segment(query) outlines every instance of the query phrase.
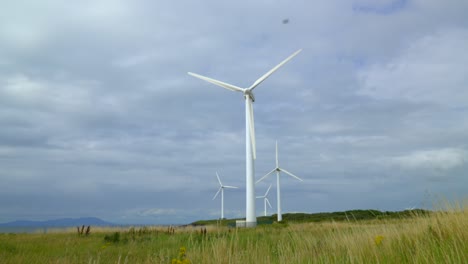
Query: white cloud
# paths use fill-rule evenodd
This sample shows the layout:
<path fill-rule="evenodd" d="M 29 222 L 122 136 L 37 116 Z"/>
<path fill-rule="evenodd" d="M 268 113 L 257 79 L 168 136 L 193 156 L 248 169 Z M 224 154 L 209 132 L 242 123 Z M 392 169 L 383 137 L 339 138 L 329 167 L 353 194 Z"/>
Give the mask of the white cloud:
<path fill-rule="evenodd" d="M 173 209 L 155 208 L 150 208 L 152 209 L 147 209 L 139 211 L 138 214 L 140 216 L 152 216 L 169 215 L 173 215 L 177 214 L 177 210 Z"/>
<path fill-rule="evenodd" d="M 371 67 L 360 72 L 359 76 L 362 86 L 358 93 L 378 99 L 400 99 L 416 102 L 428 102 L 446 105 L 468 105 L 468 69 L 467 65 L 468 57 L 466 50 L 468 46 L 468 29 L 452 29 L 438 32 L 419 39 L 415 42 L 398 57 L 385 64 L 376 64 Z"/>
<path fill-rule="evenodd" d="M 353 0 L 353 3 L 356 4 L 364 5 L 381 6 L 385 6 L 391 4 L 395 2 L 401 2 L 401 0 Z"/>
<path fill-rule="evenodd" d="M 348 135 L 339 135 L 341 136 L 321 137 L 317 137 L 316 140 L 323 142 L 334 144 L 348 144 L 357 147 L 363 147 L 372 146 L 377 144 L 381 144 L 385 143 L 389 141 L 389 139 L 387 136 L 379 135 L 358 136 Z"/>
<path fill-rule="evenodd" d="M 313 124 L 309 126 L 308 131 L 314 133 L 336 133 L 345 131 L 350 130 L 353 128 L 352 126 L 344 125 L 345 124 L 326 122 L 324 122 L 320 124 Z"/>
<path fill-rule="evenodd" d="M 13 97 L 20 98 L 35 98 L 44 94 L 47 94 L 46 88 L 38 83 L 34 82 L 26 76 L 20 74 L 5 79 L 5 84 L 2 89 L 6 92 L 5 93 Z"/>
<path fill-rule="evenodd" d="M 364 11 L 380 13 L 389 13 L 393 11 L 397 10 L 403 7 L 407 1 L 408 0 L 354 0 L 353 3 L 354 9 L 358 11 Z"/>
<path fill-rule="evenodd" d="M 38 28 L 31 28 L 30 25 L 13 24 L 7 25 L 2 25 L 2 29 L 0 32 L 0 38 L 3 42 L 24 50 L 29 50 L 37 47 L 41 45 L 45 40 L 47 34 L 43 31 Z"/>
<path fill-rule="evenodd" d="M 158 58 L 158 54 L 155 52 L 150 52 L 148 53 L 143 53 L 131 56 L 114 61 L 112 64 L 118 67 L 127 68 L 127 67 L 131 67 L 150 62 Z"/>
<path fill-rule="evenodd" d="M 405 168 L 418 169 L 422 168 L 433 169 L 448 170 L 462 165 L 468 162 L 468 154 L 465 150 L 461 149 L 451 148 L 446 148 L 442 149 L 428 150 L 416 151 L 409 154 L 393 158 L 392 161 L 397 164 Z"/>
<path fill-rule="evenodd" d="M 62 81 L 52 80 L 45 80 L 34 78 L 24 74 L 20 73 L 9 76 L 0 76 L 0 95 L 11 102 L 18 103 L 20 107 L 29 106 L 27 107 L 47 106 L 51 108 L 59 106 L 66 108 L 80 107 L 81 103 L 85 104 L 90 101 L 89 95 L 88 91 L 97 85 L 96 83 L 84 81 L 60 80 Z"/>

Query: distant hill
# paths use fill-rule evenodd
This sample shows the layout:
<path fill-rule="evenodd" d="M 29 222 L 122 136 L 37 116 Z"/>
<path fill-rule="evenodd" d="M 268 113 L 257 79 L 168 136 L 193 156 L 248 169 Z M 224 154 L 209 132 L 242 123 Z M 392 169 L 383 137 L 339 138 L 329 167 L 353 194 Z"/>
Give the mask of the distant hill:
<path fill-rule="evenodd" d="M 363 220 L 385 219 L 400 218 L 405 218 L 430 214 L 431 211 L 420 209 L 412 209 L 414 210 L 394 211 L 363 210 L 352 210 L 340 212 L 312 213 L 288 213 L 282 214 L 283 222 L 312 222 L 335 221 L 351 221 L 351 222 Z M 217 220 L 200 220 L 189 224 L 194 226 L 205 225 L 214 225 L 218 224 L 231 226 L 235 226 L 235 221 L 244 219 L 224 219 L 221 221 Z M 270 216 L 263 216 L 257 217 L 257 222 L 259 225 L 266 224 L 270 224 L 276 221 L 278 215 L 274 214 Z"/>
<path fill-rule="evenodd" d="M 82 225 L 89 226 L 87 225 L 94 226 L 114 226 L 115 224 L 107 222 L 95 217 L 87 217 L 85 218 L 67 218 L 50 220 L 42 221 L 38 221 L 20 220 L 4 223 L 0 223 L 0 227 L 67 227 L 82 226 Z"/>

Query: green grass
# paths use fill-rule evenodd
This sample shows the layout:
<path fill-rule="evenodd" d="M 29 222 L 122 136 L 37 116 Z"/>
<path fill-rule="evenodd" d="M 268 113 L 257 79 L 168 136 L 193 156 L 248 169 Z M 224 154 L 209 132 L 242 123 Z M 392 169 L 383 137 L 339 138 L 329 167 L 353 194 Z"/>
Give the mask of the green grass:
<path fill-rule="evenodd" d="M 465 205 L 429 214 L 416 212 L 410 217 L 384 218 L 375 217 L 371 220 L 360 220 L 348 216 L 349 221 L 295 222 L 290 220 L 287 224 L 262 225 L 253 229 L 237 229 L 224 226 L 207 226 L 207 235 L 202 235 L 199 227 L 180 227 L 175 229 L 175 234 L 169 234 L 166 228 L 121 229 L 113 228 L 103 228 L 92 230 L 91 236 L 78 236 L 71 228 L 69 232 L 54 232 L 46 234 L 0 234 L 0 263 L 172 263 L 172 260 L 180 258 L 180 247 L 186 247 L 186 257 L 193 263 L 381 263 L 468 263 L 468 202 Z"/>

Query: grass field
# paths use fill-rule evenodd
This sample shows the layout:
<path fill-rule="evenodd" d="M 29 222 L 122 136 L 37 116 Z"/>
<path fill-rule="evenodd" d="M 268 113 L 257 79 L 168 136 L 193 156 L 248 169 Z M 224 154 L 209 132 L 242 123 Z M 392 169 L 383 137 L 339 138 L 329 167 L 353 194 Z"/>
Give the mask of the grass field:
<path fill-rule="evenodd" d="M 74 229 L 44 234 L 0 234 L 0 263 L 406 263 L 468 263 L 468 203 L 464 201 L 463 205 L 456 206 L 427 215 L 416 215 L 410 218 L 357 221 L 353 220 L 339 222 L 301 223 L 294 223 L 266 225 L 251 229 L 238 229 L 221 226 L 207 226 L 207 235 L 201 234 L 200 227 L 177 227 L 172 235 L 167 227 L 125 228 L 105 228 L 93 229 L 90 236 L 79 236 Z"/>

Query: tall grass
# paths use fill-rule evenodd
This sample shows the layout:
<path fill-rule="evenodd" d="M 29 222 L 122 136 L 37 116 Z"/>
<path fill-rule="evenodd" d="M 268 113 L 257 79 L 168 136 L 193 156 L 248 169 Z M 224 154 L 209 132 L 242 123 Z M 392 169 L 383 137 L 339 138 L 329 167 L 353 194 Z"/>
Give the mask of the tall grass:
<path fill-rule="evenodd" d="M 78 236 L 75 231 L 44 234 L 0 234 L 0 263 L 169 263 L 178 258 L 181 246 L 186 248 L 186 257 L 193 263 L 379 263 L 468 263 L 468 201 L 463 204 L 444 209 L 428 215 L 415 215 L 411 218 L 384 220 L 360 221 L 350 220 L 346 222 L 338 222 L 273 224 L 268 226 L 260 226 L 254 229 L 231 229 L 227 227 L 210 226 L 206 235 L 201 234 L 200 228 L 185 227 L 176 229 L 175 234 L 169 234 L 165 228 L 125 229 L 93 229 L 90 236 Z M 112 235 L 118 233 L 118 239 Z"/>

